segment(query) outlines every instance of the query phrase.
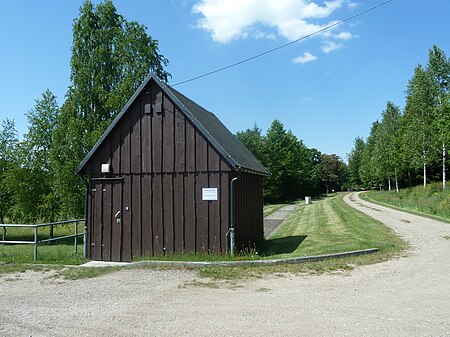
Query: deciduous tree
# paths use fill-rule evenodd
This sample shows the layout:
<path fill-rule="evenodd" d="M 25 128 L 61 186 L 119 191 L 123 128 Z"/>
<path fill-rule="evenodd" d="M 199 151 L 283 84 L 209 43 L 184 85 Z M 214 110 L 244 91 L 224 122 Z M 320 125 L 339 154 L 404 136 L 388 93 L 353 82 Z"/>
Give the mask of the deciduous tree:
<path fill-rule="evenodd" d="M 362 157 L 364 150 L 365 146 L 365 142 L 361 137 L 357 137 L 354 141 L 354 147 L 348 155 L 348 162 L 349 182 L 352 187 L 361 187 L 362 183 L 360 176 L 360 169 L 362 161 Z"/>
<path fill-rule="evenodd" d="M 320 168 L 321 180 L 326 189 L 327 194 L 331 191 L 341 191 L 343 187 L 347 177 L 347 168 L 345 164 L 340 157 L 335 154 L 323 154 L 321 159 Z"/>
<path fill-rule="evenodd" d="M 0 219 L 1 223 L 4 223 L 5 218 L 10 215 L 11 206 L 13 205 L 10 191 L 6 183 L 7 174 L 14 163 L 14 155 L 18 142 L 18 134 L 15 125 L 15 121 L 10 119 L 6 119 L 2 121 L 2 128 L 0 132 Z"/>
<path fill-rule="evenodd" d="M 446 152 L 450 143 L 450 61 L 443 51 L 434 45 L 429 52 L 429 58 L 427 68 L 427 72 L 429 75 L 433 84 L 433 90 L 435 99 L 434 103 L 435 123 L 435 127 L 437 131 L 437 139 L 442 149 L 442 177 L 443 189 L 446 189 Z"/>
<path fill-rule="evenodd" d="M 27 115 L 28 123 L 28 131 L 25 135 L 24 140 L 17 145 L 15 153 L 15 161 L 16 165 L 12 168 L 7 176 L 7 184 L 10 186 L 11 196 L 13 203 L 12 211 L 14 220 L 28 223 L 38 221 L 53 221 L 57 220 L 58 210 L 58 204 L 54 198 L 52 190 L 53 176 L 50 165 L 50 151 L 52 150 L 53 132 L 57 123 L 59 112 L 59 108 L 54 95 L 48 88 L 43 94 L 41 98 L 36 100 L 35 107 L 29 111 Z"/>
<path fill-rule="evenodd" d="M 373 155 L 378 162 L 378 164 L 380 175 L 383 179 L 387 179 L 389 192 L 391 189 L 391 177 L 395 178 L 396 191 L 399 192 L 398 179 L 398 175 L 400 163 L 399 158 L 399 149 L 400 145 L 399 136 L 399 130 L 401 115 L 400 108 L 391 102 L 388 102 L 385 109 L 382 113 L 382 119 L 377 131 L 378 135 L 375 142 Z"/>
<path fill-rule="evenodd" d="M 402 120 L 403 142 L 402 140 L 403 151 L 410 158 L 412 165 L 416 167 L 422 166 L 423 170 L 423 184 L 426 188 L 427 180 L 427 167 L 436 157 L 436 132 L 434 120 L 434 107 L 433 84 L 430 77 L 420 64 L 415 69 L 413 77 L 408 83 L 406 103 L 404 115 Z"/>
<path fill-rule="evenodd" d="M 61 204 L 63 217 L 80 217 L 83 213 L 83 195 L 84 187 L 74 172 L 79 164 L 126 102 L 151 70 L 164 81 L 167 81 L 170 75 L 164 68 L 169 62 L 160 52 L 158 42 L 148 35 L 144 26 L 134 21 L 127 21 L 116 9 L 112 1 L 107 0 L 96 5 L 87 0 L 81 5 L 79 17 L 74 21 L 71 66 L 71 84 L 67 94 L 67 98 L 61 109 L 61 113 L 57 127 L 54 132 L 54 145 L 51 154 L 52 169 L 55 173 L 53 189 Z"/>

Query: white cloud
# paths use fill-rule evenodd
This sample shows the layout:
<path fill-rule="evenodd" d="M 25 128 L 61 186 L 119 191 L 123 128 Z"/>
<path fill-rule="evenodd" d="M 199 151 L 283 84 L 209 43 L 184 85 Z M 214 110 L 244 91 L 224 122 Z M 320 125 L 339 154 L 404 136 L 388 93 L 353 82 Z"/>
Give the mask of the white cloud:
<path fill-rule="evenodd" d="M 325 19 L 331 15 L 334 11 L 342 6 L 345 0 L 338 0 L 326 1 L 321 5 L 305 0 L 279 0 L 275 1 L 261 0 L 199 0 L 193 7 L 193 12 L 202 16 L 197 23 L 198 27 L 207 31 L 210 33 L 214 41 L 225 43 L 229 42 L 235 39 L 247 37 L 255 25 L 262 25 L 270 27 L 276 30 L 277 34 L 291 41 L 315 32 L 327 26 L 329 23 L 320 24 L 316 21 L 319 19 Z M 314 22 L 310 22 L 313 18 Z"/>
<path fill-rule="evenodd" d="M 317 58 L 316 56 L 308 52 L 306 52 L 301 56 L 299 56 L 293 59 L 292 61 L 297 64 L 302 64 L 316 60 Z"/>
<path fill-rule="evenodd" d="M 342 44 L 337 44 L 336 42 L 332 41 L 326 41 L 322 46 L 321 48 L 324 53 L 329 53 L 342 47 Z"/>
<path fill-rule="evenodd" d="M 275 40 L 276 38 L 275 34 L 271 33 L 265 33 L 258 30 L 256 30 L 253 34 L 254 38 L 259 39 L 264 39 Z"/>
<path fill-rule="evenodd" d="M 349 2 L 347 6 L 351 9 L 354 9 L 358 7 L 359 5 L 358 3 L 354 2 Z"/>
<path fill-rule="evenodd" d="M 353 35 L 349 32 L 341 32 L 338 34 L 334 36 L 338 39 L 344 40 L 348 40 L 353 38 Z"/>

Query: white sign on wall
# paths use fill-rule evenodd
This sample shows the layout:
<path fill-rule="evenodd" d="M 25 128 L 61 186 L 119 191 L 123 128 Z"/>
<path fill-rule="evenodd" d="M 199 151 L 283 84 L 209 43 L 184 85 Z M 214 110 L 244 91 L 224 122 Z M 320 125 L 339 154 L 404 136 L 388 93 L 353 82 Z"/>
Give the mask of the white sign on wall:
<path fill-rule="evenodd" d="M 218 188 L 202 188 L 202 200 L 218 200 Z"/>

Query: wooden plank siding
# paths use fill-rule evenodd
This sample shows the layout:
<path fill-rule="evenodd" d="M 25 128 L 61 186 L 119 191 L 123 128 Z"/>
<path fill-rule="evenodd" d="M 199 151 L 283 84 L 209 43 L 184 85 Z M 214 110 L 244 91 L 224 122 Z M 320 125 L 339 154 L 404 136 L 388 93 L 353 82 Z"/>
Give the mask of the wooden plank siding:
<path fill-rule="evenodd" d="M 88 257 L 95 260 L 129 261 L 135 256 L 170 254 L 174 252 L 224 252 L 228 250 L 228 235 L 230 216 L 230 182 L 235 173 L 227 163 L 197 128 L 162 90 L 152 81 L 137 97 L 119 122 L 103 141 L 86 166 L 86 173 L 93 179 L 90 184 L 88 221 L 89 227 L 89 242 L 96 245 L 89 246 Z M 262 239 L 262 177 L 243 172 L 237 185 L 236 202 L 236 230 L 237 248 L 245 247 L 248 240 L 257 242 Z M 218 200 L 210 201 L 202 200 L 202 188 L 218 188 Z M 111 164 L 111 174 L 101 174 L 101 166 L 104 162 Z M 94 180 L 101 177 L 122 179 L 110 182 Z M 121 220 L 118 224 L 114 214 L 121 211 Z M 162 111 L 158 112 L 156 103 L 161 103 Z M 98 249 L 98 242 L 105 250 Z"/>
<path fill-rule="evenodd" d="M 255 175 L 243 172 L 239 178 L 236 185 L 236 247 L 237 251 L 254 247 L 255 244 L 259 244 L 263 239 L 263 209 L 262 186 L 262 176 Z"/>

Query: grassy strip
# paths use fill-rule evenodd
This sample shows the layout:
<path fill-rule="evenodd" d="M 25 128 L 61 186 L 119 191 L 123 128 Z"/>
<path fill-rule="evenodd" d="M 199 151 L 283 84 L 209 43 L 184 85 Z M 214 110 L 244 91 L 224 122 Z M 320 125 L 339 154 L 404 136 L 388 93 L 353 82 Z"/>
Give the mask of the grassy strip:
<path fill-rule="evenodd" d="M 56 278 L 62 278 L 67 280 L 71 280 L 84 279 L 93 278 L 97 277 L 117 271 L 122 269 L 119 267 L 68 267 L 70 268 L 65 268 L 57 272 L 53 277 Z"/>
<path fill-rule="evenodd" d="M 406 211 L 410 213 L 424 216 L 443 221 L 450 222 L 450 188 L 442 192 L 442 184 L 438 183 L 433 183 L 424 188 L 422 186 L 418 186 L 411 189 L 403 189 L 398 193 L 395 191 L 371 191 L 361 194 L 361 198 L 383 205 Z"/>
<path fill-rule="evenodd" d="M 270 274 L 282 277 L 287 273 L 320 275 L 324 273 L 353 270 L 356 266 L 377 263 L 388 259 L 391 255 L 386 255 L 381 253 L 367 255 L 327 260 L 316 262 L 311 262 L 295 264 L 273 265 L 269 265 L 245 267 L 222 268 L 218 267 L 207 267 L 199 269 L 199 276 L 216 280 L 235 280 L 260 278 L 267 274 Z"/>
<path fill-rule="evenodd" d="M 0 263 L 0 277 L 3 275 L 7 274 L 16 273 L 22 273 L 28 271 L 48 271 L 52 269 L 59 269 L 57 270 L 64 268 L 64 266 L 55 265 L 47 266 L 49 265 L 27 264 L 5 263 Z"/>
<path fill-rule="evenodd" d="M 287 265 L 277 265 L 227 268 L 217 267 L 199 268 L 200 276 L 215 279 L 223 279 L 228 280 L 259 277 L 267 273 L 275 274 L 292 273 L 311 273 L 318 274 L 335 271 L 350 270 L 356 266 L 381 262 L 400 255 L 407 246 L 392 230 L 379 222 L 352 208 L 343 201 L 342 195 L 315 202 L 311 205 L 302 205 L 295 211 L 270 240 L 266 242 L 265 249 L 259 254 L 266 258 L 279 258 L 326 254 L 379 247 L 380 251 L 374 254 L 306 263 Z"/>
<path fill-rule="evenodd" d="M 345 204 L 343 200 L 343 194 L 339 196 L 325 199 L 310 205 L 301 205 L 266 243 L 266 247 L 262 254 L 268 258 L 279 258 L 337 253 L 341 252 L 373 248 L 378 247 L 382 252 L 391 250 L 400 251 L 405 247 L 403 241 L 395 235 L 392 230 L 377 221 Z"/>

